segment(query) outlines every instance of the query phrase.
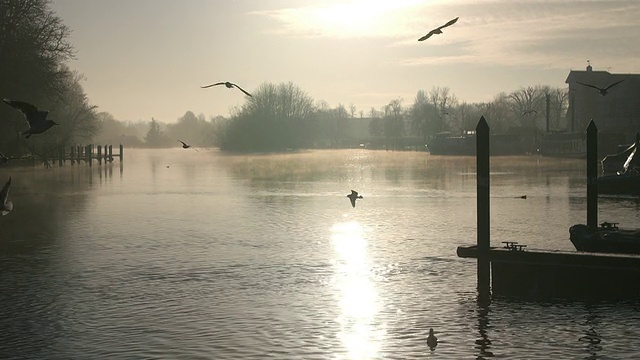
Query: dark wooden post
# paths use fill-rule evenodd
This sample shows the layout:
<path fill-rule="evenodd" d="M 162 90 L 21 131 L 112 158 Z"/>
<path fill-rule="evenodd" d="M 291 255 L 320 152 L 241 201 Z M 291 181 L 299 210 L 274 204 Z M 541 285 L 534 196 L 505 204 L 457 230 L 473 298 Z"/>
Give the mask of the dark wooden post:
<path fill-rule="evenodd" d="M 107 163 L 108 159 L 108 146 L 105 144 L 103 149 L 104 151 L 103 157 L 105 164 Z"/>
<path fill-rule="evenodd" d="M 489 197 L 490 193 L 490 140 L 489 127 L 483 115 L 479 121 L 476 128 L 476 147 L 477 169 L 477 245 L 478 249 L 477 270 L 477 276 L 479 297 L 482 301 L 488 299 L 490 284 L 490 263 L 488 258 L 490 245 L 490 201 Z"/>
<path fill-rule="evenodd" d="M 102 153 L 101 145 L 98 145 L 97 148 L 97 158 L 100 165 L 102 162 L 102 157 L 101 159 Z"/>
<path fill-rule="evenodd" d="M 598 195 L 597 178 L 598 174 L 597 141 L 598 130 L 592 119 L 587 128 L 587 208 L 587 225 L 591 230 L 596 230 L 598 225 Z"/>
<path fill-rule="evenodd" d="M 64 155 L 65 151 L 63 146 L 61 146 L 58 151 L 58 158 L 59 166 L 62 166 L 63 164 Z"/>
<path fill-rule="evenodd" d="M 109 161 L 111 162 L 113 161 L 112 146 L 113 145 L 109 145 L 108 151 L 109 153 Z"/>
<path fill-rule="evenodd" d="M 87 161 L 88 162 L 90 167 L 92 167 L 92 158 L 93 148 L 92 144 L 88 144 L 90 145 L 87 145 L 86 154 L 85 153 Z"/>
<path fill-rule="evenodd" d="M 548 93 L 545 94 L 546 106 L 546 132 L 548 133 L 550 130 L 550 94 Z"/>
<path fill-rule="evenodd" d="M 74 146 L 71 146 L 70 149 L 70 162 L 73 167 L 74 164 L 74 153 L 75 151 Z"/>
<path fill-rule="evenodd" d="M 119 146 L 119 159 L 121 163 L 123 159 L 123 146 L 121 143 Z"/>

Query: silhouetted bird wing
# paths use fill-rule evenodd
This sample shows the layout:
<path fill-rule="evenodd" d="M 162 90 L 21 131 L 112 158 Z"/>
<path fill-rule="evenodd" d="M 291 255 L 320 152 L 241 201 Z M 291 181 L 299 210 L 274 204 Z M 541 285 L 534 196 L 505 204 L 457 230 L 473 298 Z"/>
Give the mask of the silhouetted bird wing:
<path fill-rule="evenodd" d="M 183 146 L 188 146 L 186 143 L 180 140 L 178 140 L 179 142 L 183 144 Z"/>
<path fill-rule="evenodd" d="M 624 81 L 624 80 L 624 79 L 611 84 L 605 88 L 604 89 L 605 91 L 610 89 L 612 87 Z"/>
<path fill-rule="evenodd" d="M 252 97 L 252 95 L 246 91 L 236 84 L 232 83 L 230 84 L 236 87 L 236 88 L 240 90 L 246 95 L 250 97 Z"/>
<path fill-rule="evenodd" d="M 446 27 L 450 26 L 454 24 L 458 21 L 459 17 L 456 17 L 445 24 L 441 26 L 438 28 L 436 29 L 440 30 Z"/>
<path fill-rule="evenodd" d="M 604 90 L 598 87 L 593 85 L 580 82 L 576 81 L 579 84 L 589 87 L 596 89 L 600 91 L 602 90 Z"/>
<path fill-rule="evenodd" d="M 29 103 L 21 101 L 16 101 L 7 99 L 3 99 L 3 102 L 16 109 L 22 112 L 30 126 L 37 126 L 45 121 L 48 111 L 37 110 L 37 107 Z"/>
<path fill-rule="evenodd" d="M 429 32 L 429 33 L 422 37 L 417 40 L 419 41 L 423 41 L 429 38 L 430 37 L 435 34 L 435 31 L 433 30 Z"/>
<path fill-rule="evenodd" d="M 358 196 L 358 192 L 354 190 L 351 190 L 351 196 L 355 197 L 356 199 Z"/>
<path fill-rule="evenodd" d="M 226 83 L 224 82 L 220 82 L 212 84 L 209 85 L 201 86 L 201 88 L 207 88 L 219 85 L 223 85 Z"/>

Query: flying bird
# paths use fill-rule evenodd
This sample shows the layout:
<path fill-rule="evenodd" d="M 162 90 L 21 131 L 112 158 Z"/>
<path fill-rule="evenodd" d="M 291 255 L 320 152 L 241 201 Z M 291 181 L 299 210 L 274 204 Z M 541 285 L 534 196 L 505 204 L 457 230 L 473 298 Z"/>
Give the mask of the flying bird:
<path fill-rule="evenodd" d="M 12 202 L 7 200 L 9 189 L 11 182 L 11 177 L 9 177 L 9 179 L 0 192 L 0 203 L 2 207 L 0 209 L 0 213 L 1 215 L 5 215 L 12 211 L 13 210 L 13 206 Z"/>
<path fill-rule="evenodd" d="M 618 84 L 624 81 L 624 80 L 624 79 L 611 84 L 608 86 L 604 88 L 601 88 L 593 85 L 580 82 L 576 82 L 578 83 L 585 86 L 593 88 L 598 90 L 601 95 L 604 96 L 607 94 L 609 89 Z"/>
<path fill-rule="evenodd" d="M 436 34 L 442 34 L 442 29 L 446 27 L 450 26 L 457 22 L 458 18 L 460 17 L 455 17 L 457 18 L 451 20 L 445 24 L 439 27 L 432 30 L 424 36 L 418 39 L 418 41 L 423 41 Z"/>
<path fill-rule="evenodd" d="M 433 328 L 430 328 L 428 337 L 427 338 L 427 344 L 430 349 L 430 350 L 434 350 L 437 345 L 438 341 L 437 337 L 434 334 Z"/>
<path fill-rule="evenodd" d="M 353 207 L 355 208 L 356 203 L 356 199 L 360 199 L 364 198 L 360 195 L 358 195 L 358 192 L 354 190 L 351 190 L 351 194 L 347 195 L 346 196 L 350 199 L 352 206 Z"/>
<path fill-rule="evenodd" d="M 227 82 L 217 82 L 219 83 L 209 84 L 211 85 L 200 86 L 203 88 L 207 88 L 219 85 L 224 85 L 228 88 L 230 88 L 235 87 L 241 91 L 246 95 L 250 97 L 252 97 L 252 95 L 246 91 L 236 84 L 235 83 Z"/>
<path fill-rule="evenodd" d="M 12 107 L 22 112 L 26 119 L 30 128 L 20 133 L 27 138 L 34 134 L 39 134 L 44 132 L 53 126 L 58 124 L 52 120 L 46 118 L 48 114 L 48 111 L 40 110 L 35 106 L 26 102 L 12 100 L 4 99 L 2 101 Z"/>
<path fill-rule="evenodd" d="M 534 114 L 536 114 L 537 116 L 538 112 L 534 109 L 529 109 L 531 110 L 527 110 L 523 112 L 523 115 Z"/>
<path fill-rule="evenodd" d="M 187 149 L 191 147 L 191 145 L 189 145 L 184 142 L 180 140 L 178 140 L 181 144 L 182 142 L 182 147 L 183 149 Z"/>

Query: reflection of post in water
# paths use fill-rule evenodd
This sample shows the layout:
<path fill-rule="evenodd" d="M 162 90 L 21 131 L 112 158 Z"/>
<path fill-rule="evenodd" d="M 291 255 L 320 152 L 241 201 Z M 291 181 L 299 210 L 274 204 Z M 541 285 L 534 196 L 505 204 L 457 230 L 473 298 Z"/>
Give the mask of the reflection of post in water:
<path fill-rule="evenodd" d="M 491 341 L 488 336 L 487 331 L 488 326 L 489 328 L 489 320 L 488 316 L 490 309 L 488 305 L 479 304 L 477 309 L 478 315 L 478 329 L 480 337 L 475 341 L 476 345 L 475 349 L 478 349 L 478 354 L 477 359 L 483 359 L 495 356 L 490 350 L 491 345 Z"/>
<path fill-rule="evenodd" d="M 599 335 L 594 328 L 598 327 L 599 323 L 597 317 L 598 316 L 588 310 L 589 312 L 586 317 L 586 324 L 589 328 L 585 331 L 585 335 L 579 338 L 579 341 L 586 344 L 586 351 L 589 355 L 584 359 L 593 360 L 602 358 L 598 354 L 603 349 L 600 343 L 602 339 Z"/>

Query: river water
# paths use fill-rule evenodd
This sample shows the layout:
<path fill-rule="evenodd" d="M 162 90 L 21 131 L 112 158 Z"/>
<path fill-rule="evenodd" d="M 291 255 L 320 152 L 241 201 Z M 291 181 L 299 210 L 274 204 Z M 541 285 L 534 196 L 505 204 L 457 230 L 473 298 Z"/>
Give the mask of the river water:
<path fill-rule="evenodd" d="M 123 163 L 42 168 L 0 168 L 0 181 L 12 176 L 11 198 L 15 210 L 0 220 L 0 359 L 477 359 L 493 357 L 507 359 L 633 359 L 640 351 L 640 304 L 636 302 L 530 301 L 495 297 L 489 306 L 478 306 L 475 289 L 475 260 L 456 257 L 456 246 L 476 242 L 476 191 L 475 158 L 435 156 L 422 152 L 390 152 L 359 149 L 256 155 L 226 155 L 213 150 L 173 149 L 154 150 L 126 149 Z M 568 234 L 569 225 L 586 222 L 585 161 L 524 156 L 491 159 L 491 243 L 513 239 L 532 248 L 573 250 Z M 639 224 L 640 204 L 636 199 L 600 198 L 598 219 L 618 222 L 632 228 Z M 364 196 L 353 209 L 346 196 L 353 188 Z M 432 327 L 440 343 L 430 351 L 425 340 Z"/>

